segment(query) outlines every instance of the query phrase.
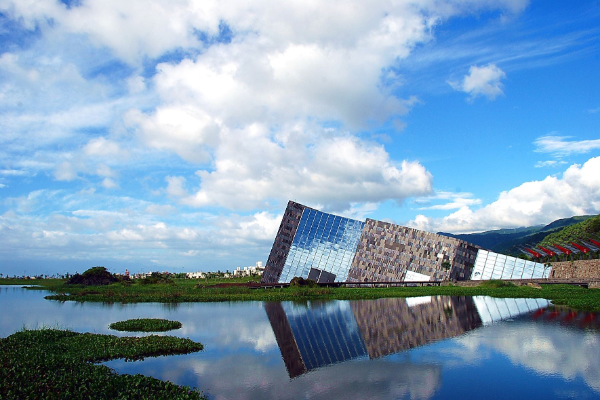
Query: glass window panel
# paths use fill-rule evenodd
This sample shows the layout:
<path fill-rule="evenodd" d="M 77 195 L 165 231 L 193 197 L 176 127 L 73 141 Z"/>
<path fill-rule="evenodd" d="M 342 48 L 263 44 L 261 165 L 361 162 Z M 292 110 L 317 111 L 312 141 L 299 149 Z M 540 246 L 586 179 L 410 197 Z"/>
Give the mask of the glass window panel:
<path fill-rule="evenodd" d="M 509 265 L 505 265 L 505 267 L 502 272 L 502 279 L 511 279 L 512 274 L 513 270 L 512 266 Z"/>

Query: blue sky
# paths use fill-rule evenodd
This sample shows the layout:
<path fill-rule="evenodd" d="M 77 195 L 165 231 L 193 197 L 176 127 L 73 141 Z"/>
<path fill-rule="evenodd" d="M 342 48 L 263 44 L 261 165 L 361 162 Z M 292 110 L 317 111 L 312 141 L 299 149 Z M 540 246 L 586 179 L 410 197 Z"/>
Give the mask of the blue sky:
<path fill-rule="evenodd" d="M 548 223 L 559 218 L 600 213 L 600 3 L 529 0 L 361 1 L 308 2 L 159 0 L 5 1 L 0 5 L 0 272 L 6 274 L 70 272 L 101 264 L 114 271 L 169 270 L 173 271 L 224 270 L 265 261 L 288 199 L 348 217 L 382 219 L 430 231 L 471 232 Z"/>

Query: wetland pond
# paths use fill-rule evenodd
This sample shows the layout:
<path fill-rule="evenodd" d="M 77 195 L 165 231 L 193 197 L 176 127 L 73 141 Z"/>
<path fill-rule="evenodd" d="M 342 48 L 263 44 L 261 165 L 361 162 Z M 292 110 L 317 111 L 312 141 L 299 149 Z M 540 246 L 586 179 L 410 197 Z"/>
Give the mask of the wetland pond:
<path fill-rule="evenodd" d="M 134 318 L 163 318 L 182 322 L 184 327 L 164 334 L 189 338 L 204 344 L 204 351 L 186 355 L 149 358 L 135 362 L 117 360 L 104 363 L 120 373 L 146 375 L 201 389 L 210 399 L 538 399 L 560 398 L 600 399 L 600 315 L 596 313 L 581 313 L 551 308 L 545 299 L 496 299 L 488 297 L 454 297 L 440 296 L 350 301 L 327 301 L 296 303 L 239 302 L 162 304 L 155 303 L 117 304 L 62 302 L 44 300 L 48 292 L 0 285 L 0 337 L 5 337 L 23 328 L 50 327 L 66 328 L 76 331 L 128 336 L 145 334 L 120 332 L 109 329 L 109 323 Z"/>

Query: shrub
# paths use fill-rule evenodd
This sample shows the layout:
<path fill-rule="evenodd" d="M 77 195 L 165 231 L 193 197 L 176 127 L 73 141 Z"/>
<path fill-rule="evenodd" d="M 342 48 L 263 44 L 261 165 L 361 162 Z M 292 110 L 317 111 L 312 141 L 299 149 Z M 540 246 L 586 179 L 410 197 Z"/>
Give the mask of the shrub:
<path fill-rule="evenodd" d="M 290 286 L 293 287 L 297 287 L 304 286 L 313 287 L 317 286 L 315 281 L 310 279 L 305 279 L 301 277 L 294 277 L 290 282 Z"/>
<path fill-rule="evenodd" d="M 483 281 L 477 286 L 488 288 L 495 288 L 512 287 L 516 287 L 515 283 L 510 282 L 506 282 L 501 280 L 489 280 L 487 281 Z"/>
<path fill-rule="evenodd" d="M 155 272 L 150 275 L 140 280 L 139 283 L 143 285 L 152 284 L 174 284 L 174 281 L 170 278 L 168 274 L 164 274 L 157 272 Z"/>
<path fill-rule="evenodd" d="M 109 284 L 117 282 L 119 279 L 108 271 L 105 267 L 97 266 L 87 270 L 82 274 L 76 274 L 69 278 L 66 284 L 79 284 L 89 286 L 109 285 Z"/>

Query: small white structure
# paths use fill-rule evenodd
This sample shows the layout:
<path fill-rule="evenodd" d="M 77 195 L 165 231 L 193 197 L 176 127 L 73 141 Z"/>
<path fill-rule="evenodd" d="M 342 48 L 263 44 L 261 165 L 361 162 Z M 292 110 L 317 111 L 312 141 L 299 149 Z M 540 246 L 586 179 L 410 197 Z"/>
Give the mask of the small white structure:
<path fill-rule="evenodd" d="M 236 277 L 250 276 L 255 275 L 261 275 L 264 271 L 264 269 L 262 261 L 258 261 L 255 266 L 243 267 L 238 267 L 233 271 L 233 275 Z"/>
<path fill-rule="evenodd" d="M 207 275 L 203 272 L 189 272 L 191 273 L 186 273 L 186 277 L 189 279 L 204 279 L 206 276 Z"/>
<path fill-rule="evenodd" d="M 407 270 L 406 273 L 404 280 L 406 282 L 420 282 L 429 281 L 431 277 L 427 275 L 421 274 L 413 271 Z"/>

